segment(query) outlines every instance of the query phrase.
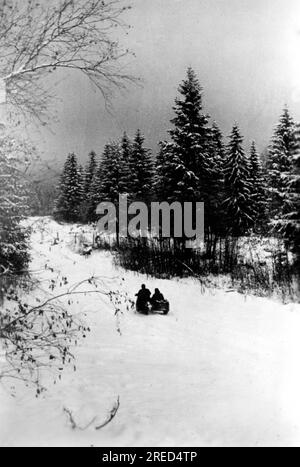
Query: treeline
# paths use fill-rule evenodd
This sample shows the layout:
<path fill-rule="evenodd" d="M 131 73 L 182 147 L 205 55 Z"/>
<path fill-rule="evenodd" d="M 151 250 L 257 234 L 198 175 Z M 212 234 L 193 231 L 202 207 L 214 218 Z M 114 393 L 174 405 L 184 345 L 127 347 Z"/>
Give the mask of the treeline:
<path fill-rule="evenodd" d="M 85 169 L 79 164 L 75 154 L 70 154 L 65 163 L 60 185 L 60 194 L 56 204 L 55 213 L 56 218 L 68 221 L 90 222 L 96 220 L 96 209 L 98 204 L 103 201 L 109 201 L 118 204 L 119 194 L 126 193 L 130 201 L 138 200 L 142 201 L 151 199 L 153 187 L 154 167 L 150 151 L 144 147 L 144 138 L 139 130 L 132 142 L 125 132 L 120 142 L 113 142 L 106 145 L 101 159 L 98 164 L 95 152 L 90 152 L 88 164 Z"/>
<path fill-rule="evenodd" d="M 241 132 L 237 123 L 233 127 L 228 144 L 224 142 L 223 136 L 216 122 L 210 123 L 209 117 L 203 112 L 202 89 L 193 70 L 188 69 L 186 78 L 179 87 L 179 97 L 175 100 L 174 117 L 171 121 L 173 127 L 169 132 L 170 140 L 161 142 L 155 161 L 149 150 L 145 148 L 143 137 L 139 129 L 132 141 L 125 132 L 120 141 L 108 143 L 99 162 L 94 151 L 90 154 L 86 169 L 80 165 L 75 154 L 70 154 L 67 158 L 61 179 L 55 213 L 56 218 L 67 221 L 91 222 L 96 220 L 96 206 L 103 201 L 112 201 L 117 207 L 119 194 L 126 193 L 130 201 L 143 201 L 147 203 L 153 200 L 170 202 L 203 201 L 205 205 L 205 239 L 210 251 L 214 250 L 218 239 L 232 237 L 236 238 L 250 234 L 279 235 L 285 239 L 287 246 L 299 256 L 300 220 L 299 183 L 300 126 L 293 121 L 287 108 L 284 109 L 269 146 L 266 162 L 262 163 L 254 141 L 251 145 L 249 152 L 245 151 Z"/>

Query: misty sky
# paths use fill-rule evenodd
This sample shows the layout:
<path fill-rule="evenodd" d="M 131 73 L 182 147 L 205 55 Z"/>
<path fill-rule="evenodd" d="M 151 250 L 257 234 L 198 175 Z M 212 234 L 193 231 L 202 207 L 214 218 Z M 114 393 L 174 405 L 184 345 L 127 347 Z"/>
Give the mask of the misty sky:
<path fill-rule="evenodd" d="M 114 98 L 114 115 L 108 114 L 101 97 L 96 94 L 89 82 L 77 75 L 67 76 L 57 89 L 62 101 L 56 103 L 59 123 L 52 125 L 52 133 L 46 130 L 36 139 L 41 143 L 47 157 L 63 161 L 68 152 L 75 151 L 82 160 L 92 148 L 101 153 L 105 142 L 119 137 L 125 129 L 131 136 L 139 126 L 145 135 L 147 145 L 155 150 L 158 141 L 166 138 L 178 85 L 185 76 L 186 68 L 191 65 L 196 72 L 204 90 L 204 110 L 219 123 L 225 135 L 229 133 L 234 122 L 238 121 L 245 137 L 246 148 L 252 139 L 256 140 L 260 150 L 265 149 L 285 102 L 289 106 L 294 116 L 300 120 L 300 0 L 131 0 L 132 9 L 127 15 L 128 23 L 133 26 L 128 36 L 121 37 L 121 41 L 135 52 L 137 58 L 129 58 L 128 70 L 143 80 L 143 87 L 130 87 L 127 94 Z"/>

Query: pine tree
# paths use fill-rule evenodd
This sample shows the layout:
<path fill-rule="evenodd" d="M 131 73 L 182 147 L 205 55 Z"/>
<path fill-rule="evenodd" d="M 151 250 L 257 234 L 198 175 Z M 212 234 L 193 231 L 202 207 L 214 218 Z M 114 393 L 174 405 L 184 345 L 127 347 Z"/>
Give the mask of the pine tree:
<path fill-rule="evenodd" d="M 181 201 L 200 201 L 199 196 L 203 202 L 206 196 L 205 189 L 205 181 L 211 169 L 211 166 L 208 154 L 208 148 L 209 130 L 207 126 L 208 122 L 208 117 L 202 113 L 202 89 L 194 71 L 190 67 L 187 72 L 187 77 L 179 87 L 180 98 L 176 98 L 174 109 L 176 115 L 171 121 L 175 128 L 170 131 L 173 145 L 172 149 L 181 166 L 180 169 L 184 173 L 180 183 Z"/>
<path fill-rule="evenodd" d="M 64 166 L 59 189 L 59 196 L 57 201 L 54 215 L 56 218 L 72 222 L 80 220 L 80 206 L 83 199 L 84 187 L 84 180 L 82 167 L 78 165 L 77 157 L 74 153 L 68 154 L 68 156 Z"/>
<path fill-rule="evenodd" d="M 101 203 L 106 201 L 111 202 L 118 206 L 119 195 L 123 193 L 124 181 L 123 175 L 122 156 L 121 146 L 117 143 L 110 143 L 105 146 L 102 158 L 101 165 L 101 183 L 100 183 L 98 195 Z"/>
<path fill-rule="evenodd" d="M 267 222 L 266 221 L 267 204 L 266 195 L 267 188 L 265 178 L 263 174 L 262 166 L 256 147 L 254 140 L 251 145 L 250 151 L 249 162 L 249 171 L 251 187 L 251 197 L 253 205 L 253 211 L 256 212 L 253 227 L 256 232 L 260 232 L 265 230 Z"/>
<path fill-rule="evenodd" d="M 296 256 L 296 268 L 299 276 L 300 266 L 300 145 L 299 143 L 298 149 L 297 153 L 293 156 L 293 163 L 292 174 L 290 178 L 289 186 L 290 200 L 292 209 L 288 216 L 290 223 L 288 234 L 292 249 Z M 300 127 L 298 127 L 299 141 L 300 144 Z"/>
<path fill-rule="evenodd" d="M 223 203 L 225 195 L 224 178 L 225 150 L 222 133 L 215 121 L 213 124 L 209 132 L 209 136 L 208 143 L 209 147 L 208 152 L 209 156 L 210 168 L 204 181 L 205 203 L 205 217 L 206 231 L 209 231 L 213 235 L 221 235 L 225 233 Z"/>
<path fill-rule="evenodd" d="M 212 156 L 214 169 L 218 173 L 218 177 L 222 180 L 223 176 L 223 172 L 222 168 L 224 163 L 225 155 L 225 151 L 222 132 L 216 122 L 214 121 L 210 130 L 209 137 L 209 151 Z"/>
<path fill-rule="evenodd" d="M 84 193 L 86 197 L 87 199 L 88 197 L 90 192 L 91 186 L 97 167 L 97 157 L 95 152 L 91 151 L 89 155 L 89 159 L 85 170 L 84 181 Z"/>
<path fill-rule="evenodd" d="M 274 222 L 277 231 L 282 235 L 285 240 L 287 245 L 296 255 L 296 264 L 299 274 L 300 266 L 300 125 L 295 125 L 295 139 L 296 143 L 290 171 L 286 175 L 286 189 L 282 211 L 282 216 Z"/>
<path fill-rule="evenodd" d="M 129 163 L 129 167 L 131 172 L 130 191 L 130 196 L 132 201 L 140 201 L 147 202 L 151 201 L 153 194 L 153 162 L 151 156 L 150 151 L 144 147 L 144 138 L 139 130 L 138 130 L 133 142 Z"/>
<path fill-rule="evenodd" d="M 89 219 L 93 221 L 97 220 L 96 209 L 98 204 L 104 201 L 108 201 L 113 202 L 117 207 L 119 200 L 119 195 L 124 194 L 131 194 L 131 181 L 132 175 L 129 166 L 132 148 L 132 144 L 125 132 L 120 144 L 115 142 L 110 143 L 106 145 L 100 162 L 95 172 L 91 185 L 88 210 L 89 214 Z"/>
<path fill-rule="evenodd" d="M 242 145 L 243 139 L 236 123 L 231 133 L 227 153 L 227 158 L 224 171 L 225 177 L 225 182 L 226 198 L 224 204 L 227 214 L 226 218 L 227 224 L 227 231 L 234 236 L 238 237 L 244 235 L 248 232 L 249 228 L 253 226 L 255 215 L 252 204 L 251 195 L 251 188 L 249 164 Z"/>
<path fill-rule="evenodd" d="M 157 200 L 161 202 L 164 201 L 171 203 L 182 199 L 181 183 L 184 177 L 185 169 L 175 151 L 172 143 L 164 142 L 160 142 L 160 146 L 156 161 L 155 169 L 154 184 L 155 192 Z"/>
<path fill-rule="evenodd" d="M 287 108 L 285 108 L 273 135 L 272 143 L 269 149 L 268 157 L 266 167 L 268 176 L 269 196 L 269 204 L 270 217 L 275 225 L 276 221 L 281 218 L 283 211 L 283 207 L 285 203 L 285 195 L 288 189 L 287 184 L 288 175 L 291 169 L 293 158 L 296 148 L 295 124 Z"/>
<path fill-rule="evenodd" d="M 98 205 L 101 201 L 101 195 L 102 173 L 102 161 L 100 161 L 96 168 L 95 173 L 93 179 L 91 183 L 90 193 L 88 203 L 87 209 L 88 213 L 88 217 L 89 221 L 93 222 L 97 220 L 96 210 Z"/>
<path fill-rule="evenodd" d="M 185 79 L 179 87 L 179 96 L 175 101 L 174 111 L 176 116 L 170 121 L 175 127 L 169 131 L 171 138 L 171 143 L 161 143 L 160 153 L 157 158 L 157 171 L 155 184 L 158 195 L 161 200 L 176 201 L 183 203 L 187 201 L 196 202 L 203 201 L 205 205 L 205 220 L 206 240 L 212 232 L 212 227 L 220 226 L 220 218 L 217 222 L 217 207 L 220 203 L 222 194 L 220 188 L 223 184 L 223 155 L 222 134 L 215 124 L 212 129 L 208 127 L 208 116 L 203 114 L 202 95 L 202 89 L 194 71 L 189 68 Z"/>
<path fill-rule="evenodd" d="M 126 132 L 124 132 L 121 142 L 122 170 L 123 173 L 122 178 L 123 179 L 122 186 L 123 194 L 127 194 L 131 198 L 133 189 L 132 184 L 132 173 L 130 165 L 131 157 L 132 157 L 133 145 Z"/>
<path fill-rule="evenodd" d="M 80 217 L 81 221 L 85 223 L 93 220 L 93 214 L 91 210 L 92 205 L 91 200 L 91 195 L 92 185 L 95 174 L 97 167 L 96 153 L 92 150 L 89 155 L 89 159 L 84 172 L 82 173 L 82 177 L 84 184 L 83 200 L 80 206 Z"/>
<path fill-rule="evenodd" d="M 80 198 L 82 201 L 85 197 L 85 172 L 84 168 L 81 163 L 80 165 L 78 162 L 78 171 L 79 189 Z"/>
<path fill-rule="evenodd" d="M 128 168 L 124 161 L 122 147 L 118 142 L 113 142 L 106 145 L 104 151 L 97 175 L 100 182 L 98 196 L 99 201 L 109 201 L 117 205 L 119 200 L 119 195 L 127 193 L 128 175 Z"/>
<path fill-rule="evenodd" d="M 118 224 L 119 202 L 119 196 L 126 193 L 128 179 L 127 178 L 127 171 L 124 167 L 124 162 L 122 148 L 119 143 L 111 143 L 106 145 L 104 151 L 101 163 L 101 168 L 98 173 L 101 177 L 101 181 L 97 195 L 99 202 L 109 202 L 113 203 L 116 209 L 116 214 L 117 216 L 116 221 Z M 119 232 L 117 226 L 117 244 L 119 244 Z"/>

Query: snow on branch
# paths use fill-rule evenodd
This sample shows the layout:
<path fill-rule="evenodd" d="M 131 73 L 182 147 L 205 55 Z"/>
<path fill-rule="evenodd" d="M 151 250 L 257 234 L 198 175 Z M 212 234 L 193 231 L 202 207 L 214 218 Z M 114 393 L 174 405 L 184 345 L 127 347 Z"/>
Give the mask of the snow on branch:
<path fill-rule="evenodd" d="M 13 107 L 26 114 L 32 115 L 40 119 L 45 116 L 51 94 L 50 88 L 43 79 L 58 70 L 77 71 L 85 75 L 102 94 L 107 102 L 111 98 L 113 90 L 123 88 L 130 82 L 134 82 L 135 78 L 125 71 L 123 59 L 129 55 L 129 50 L 121 47 L 116 39 L 116 31 L 120 30 L 126 34 L 129 27 L 123 20 L 123 16 L 130 7 L 124 4 L 124 0 L 56 0 L 49 2 L 39 2 L 32 0 L 7 0 L 0 6 L 0 77 L 6 82 L 7 102 Z"/>
<path fill-rule="evenodd" d="M 13 287 L 7 291 L 5 301 L 0 311 L 0 340 L 5 354 L 6 366 L 1 368 L 0 379 L 7 378 L 17 379 L 36 386 L 38 395 L 44 390 L 41 384 L 41 372 L 45 369 L 54 369 L 60 380 L 65 365 L 72 364 L 76 372 L 75 357 L 71 350 L 71 346 L 76 345 L 79 338 L 85 339 L 90 331 L 89 327 L 83 323 L 79 315 L 73 314 L 73 296 L 96 294 L 105 298 L 112 305 L 118 320 L 121 309 L 121 300 L 126 306 L 127 300 L 127 295 L 123 296 L 120 292 L 111 292 L 108 284 L 105 288 L 105 277 L 91 277 L 72 286 L 66 292 L 54 295 L 52 293 L 55 288 L 68 284 L 67 278 L 58 276 L 55 280 L 49 279 L 50 296 L 43 300 L 36 298 L 37 305 L 33 306 L 25 298 L 21 299 L 17 289 Z M 30 289 L 34 288 L 34 284 L 29 283 Z"/>

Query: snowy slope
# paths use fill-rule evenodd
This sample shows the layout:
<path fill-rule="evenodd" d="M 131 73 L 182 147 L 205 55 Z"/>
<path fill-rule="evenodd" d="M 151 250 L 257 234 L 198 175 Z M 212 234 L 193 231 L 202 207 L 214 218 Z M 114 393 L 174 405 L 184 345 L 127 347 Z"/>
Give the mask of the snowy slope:
<path fill-rule="evenodd" d="M 46 218 L 43 230 L 40 221 L 35 221 L 35 231 L 32 237 L 33 257 L 32 270 L 44 269 L 45 263 L 69 278 L 69 284 L 76 283 L 92 275 L 105 276 L 107 287 L 127 291 L 132 298 L 142 282 L 146 282 L 149 288 L 159 287 L 171 302 L 171 313 L 167 316 L 142 316 L 130 311 L 124 313 L 118 323 L 108 300 L 95 295 L 75 297 L 73 305 L 74 313 L 83 313 L 92 331 L 76 350 L 77 372 L 70 368 L 65 371 L 61 380 L 55 384 L 49 376 L 49 390 L 37 400 L 33 391 L 18 384 L 14 398 L 10 394 L 7 383 L 0 386 L 0 446 L 28 445 L 97 446 L 282 446 L 300 445 L 300 405 L 298 401 L 300 392 L 300 306 L 295 304 L 283 305 L 274 301 L 218 291 L 207 290 L 203 295 L 198 283 L 192 280 L 155 280 L 114 268 L 110 253 L 96 252 L 86 260 L 70 249 L 72 235 L 70 226 L 61 226 Z M 95 430 L 95 426 L 105 421 L 119 395 L 120 408 L 114 420 L 102 430 Z M 71 411 L 77 424 L 83 428 L 94 420 L 86 430 L 73 430 L 64 408 Z M 60 240 L 58 245 L 51 245 L 58 232 Z M 48 278 L 46 270 L 40 277 Z M 121 335 L 117 330 L 120 325 Z"/>

